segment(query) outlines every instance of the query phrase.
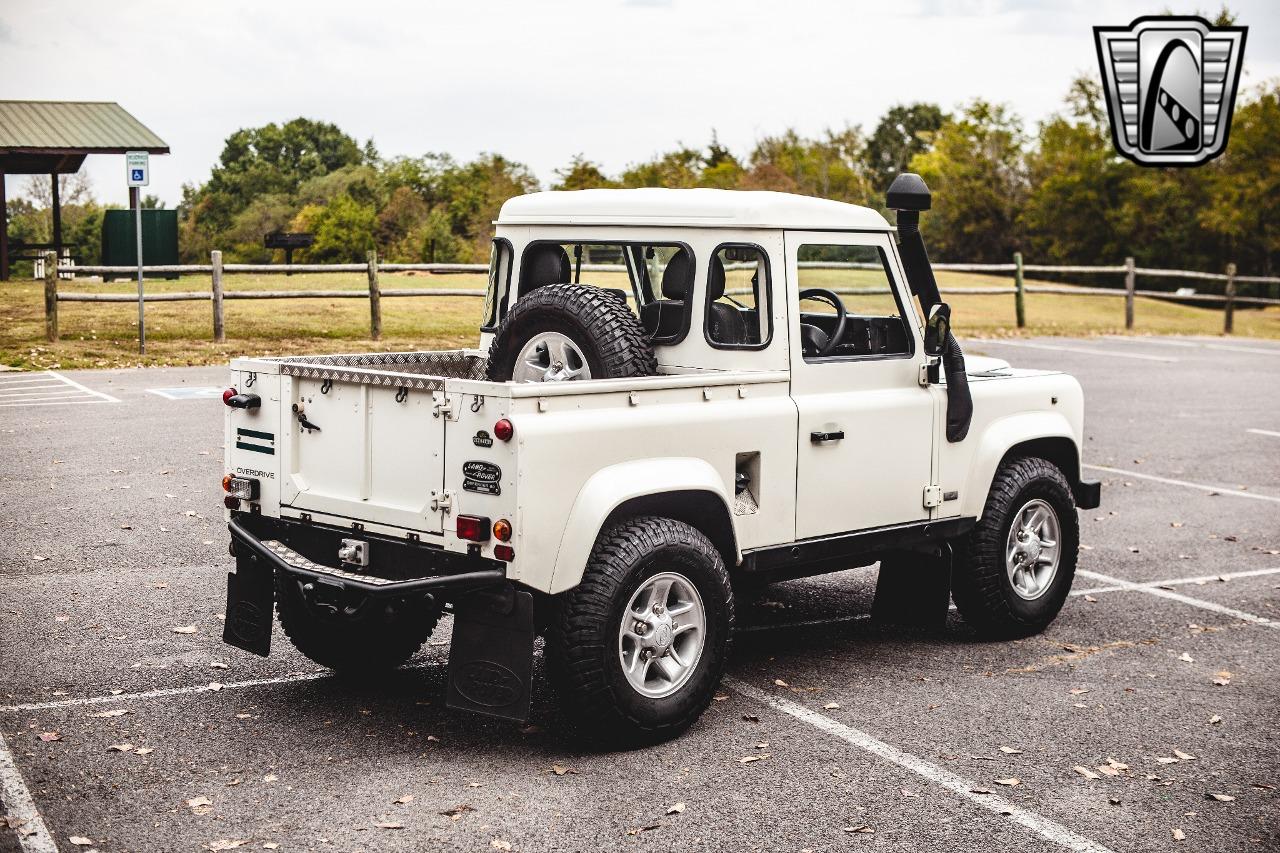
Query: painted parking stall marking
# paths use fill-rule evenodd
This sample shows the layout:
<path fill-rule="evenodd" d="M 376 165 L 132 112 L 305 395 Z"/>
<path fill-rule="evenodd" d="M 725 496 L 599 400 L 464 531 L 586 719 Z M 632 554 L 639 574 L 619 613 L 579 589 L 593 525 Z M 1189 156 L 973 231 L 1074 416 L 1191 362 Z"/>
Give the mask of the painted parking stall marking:
<path fill-rule="evenodd" d="M 1265 436 L 1280 438 L 1280 431 L 1276 431 L 1254 428 L 1249 428 L 1246 430 L 1248 433 Z"/>
<path fill-rule="evenodd" d="M 1118 468 L 1085 463 L 1081 467 L 1105 472 L 1113 474 L 1199 490 L 1208 493 L 1213 492 L 1219 495 L 1267 501 L 1280 503 L 1280 497 L 1249 492 L 1244 490 L 1225 486 L 1196 483 L 1177 479 L 1162 477 Z"/>
<path fill-rule="evenodd" d="M 0 376 L 0 407 L 19 407 L 97 403 L 119 403 L 118 398 L 89 388 L 61 374 L 50 370 L 39 373 L 25 373 Z"/>
<path fill-rule="evenodd" d="M 186 386 L 173 388 L 148 388 L 146 392 L 169 400 L 177 401 L 186 400 L 220 399 L 224 389 L 219 387 L 205 386 Z"/>
<path fill-rule="evenodd" d="M 966 343 L 985 346 L 990 345 L 1005 346 L 1052 351 L 1077 353 L 1107 357 L 1124 358 L 1164 363 L 1176 363 L 1180 360 L 1176 358 L 1077 346 L 1055 345 L 997 339 L 972 339 Z"/>

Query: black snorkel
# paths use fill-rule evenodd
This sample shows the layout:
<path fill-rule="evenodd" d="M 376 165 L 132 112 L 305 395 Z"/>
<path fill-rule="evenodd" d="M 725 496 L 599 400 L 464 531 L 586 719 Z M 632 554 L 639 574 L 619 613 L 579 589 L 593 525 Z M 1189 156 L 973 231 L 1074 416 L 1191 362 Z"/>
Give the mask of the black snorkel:
<path fill-rule="evenodd" d="M 962 441 L 968 433 L 973 411 L 972 400 L 968 385 L 963 353 L 950 328 L 950 307 L 942 301 L 919 229 L 920 212 L 931 208 L 931 193 L 922 179 L 916 174 L 902 173 L 895 178 L 886 196 L 886 206 L 896 212 L 900 253 L 908 284 L 928 318 L 925 341 L 927 355 L 941 357 L 947 393 L 946 439 L 953 443 Z"/>

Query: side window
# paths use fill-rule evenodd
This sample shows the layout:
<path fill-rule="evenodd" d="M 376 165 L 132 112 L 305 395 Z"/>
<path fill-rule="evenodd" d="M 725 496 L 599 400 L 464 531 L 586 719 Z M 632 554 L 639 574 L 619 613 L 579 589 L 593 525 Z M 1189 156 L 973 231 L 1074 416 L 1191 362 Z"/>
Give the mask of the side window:
<path fill-rule="evenodd" d="M 481 331 L 494 331 L 499 319 L 497 315 L 500 303 L 505 304 L 510 285 L 511 267 L 513 251 L 510 242 L 502 238 L 496 238 L 492 243 L 487 286 L 481 326 Z"/>
<path fill-rule="evenodd" d="M 859 357 L 889 357 L 909 355 L 913 352 L 914 341 L 904 320 L 904 309 L 893 286 L 886 254 L 876 246 L 824 244 L 804 244 L 798 250 L 798 287 L 801 294 L 800 307 L 802 350 L 806 361 Z M 843 330 L 838 329 L 839 317 L 833 298 L 842 305 L 846 316 Z"/>
<path fill-rule="evenodd" d="M 760 349 L 768 345 L 772 335 L 771 280 L 766 253 L 758 246 L 747 244 L 725 244 L 716 249 L 709 262 L 705 320 L 706 339 L 716 348 L 745 348 Z"/>
<path fill-rule="evenodd" d="M 689 301 L 693 290 L 695 259 L 687 245 L 668 243 L 571 243 L 555 241 L 537 241 L 526 247 L 522 256 L 518 289 L 520 297 L 548 284 L 579 283 L 611 291 L 637 314 L 653 344 L 674 344 L 683 339 L 689 328 Z"/>

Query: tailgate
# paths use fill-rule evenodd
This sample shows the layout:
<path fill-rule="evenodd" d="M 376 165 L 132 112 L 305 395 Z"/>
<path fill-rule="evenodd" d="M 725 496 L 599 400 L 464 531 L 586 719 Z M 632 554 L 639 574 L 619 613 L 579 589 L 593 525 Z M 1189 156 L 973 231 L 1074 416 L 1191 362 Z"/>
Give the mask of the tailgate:
<path fill-rule="evenodd" d="M 440 412 L 447 397 L 444 391 L 299 376 L 281 376 L 282 466 L 280 503 L 293 508 L 429 533 L 442 533 L 442 514 L 432 508 L 433 499 L 443 489 L 445 440 L 449 414 Z"/>

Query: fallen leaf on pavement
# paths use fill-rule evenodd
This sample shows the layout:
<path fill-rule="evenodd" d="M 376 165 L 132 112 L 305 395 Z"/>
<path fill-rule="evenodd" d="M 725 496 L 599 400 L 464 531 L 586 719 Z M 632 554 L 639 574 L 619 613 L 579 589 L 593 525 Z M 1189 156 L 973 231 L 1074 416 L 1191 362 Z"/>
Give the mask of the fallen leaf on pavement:
<path fill-rule="evenodd" d="M 1090 690 L 1086 688 L 1074 688 L 1069 691 L 1071 695 L 1081 695 L 1090 692 Z"/>
<path fill-rule="evenodd" d="M 763 760 L 771 757 L 771 753 L 760 753 L 762 754 L 749 755 L 738 759 L 740 763 L 747 764 Z"/>
<path fill-rule="evenodd" d="M 1179 656 L 1179 660 L 1185 662 L 1189 663 L 1194 662 L 1194 658 L 1188 653 L 1184 653 Z"/>
<path fill-rule="evenodd" d="M 1235 800 L 1235 797 L 1230 795 L 1219 793 L 1206 793 L 1206 799 L 1210 799 L 1221 802 L 1231 802 Z"/>
<path fill-rule="evenodd" d="M 557 776 L 563 776 L 571 773 L 576 775 L 577 771 L 569 767 L 558 764 L 552 764 L 551 771 Z"/>
<path fill-rule="evenodd" d="M 1022 754 L 1022 750 L 1011 747 L 1005 746 L 998 747 L 1001 752 L 1009 755 Z"/>
<path fill-rule="evenodd" d="M 508 851 L 512 850 L 512 846 L 510 842 L 495 837 L 491 842 L 491 847 L 498 850 L 504 851 Z"/>
<path fill-rule="evenodd" d="M 1073 767 L 1073 770 L 1080 775 L 1088 779 L 1097 779 L 1101 778 L 1100 775 L 1086 767 L 1077 765 Z"/>
<path fill-rule="evenodd" d="M 393 801 L 396 804 L 406 804 L 413 801 L 415 799 L 414 795 L 410 794 L 406 794 L 399 797 Z"/>
<path fill-rule="evenodd" d="M 825 704 L 824 703 L 823 708 L 829 710 L 833 710 L 840 709 L 841 705 L 836 702 L 829 702 Z"/>
<path fill-rule="evenodd" d="M 789 686 L 787 682 L 781 679 L 775 679 L 773 683 L 775 686 L 782 687 L 787 687 Z"/>
<path fill-rule="evenodd" d="M 875 832 L 874 829 L 864 824 L 859 825 L 844 827 L 842 831 L 849 833 L 854 833 L 871 834 Z"/>
<path fill-rule="evenodd" d="M 1222 721 L 1222 717 L 1216 714 L 1210 718 L 1208 722 L 1211 724 L 1218 724 Z"/>
<path fill-rule="evenodd" d="M 461 804 L 450 809 L 440 812 L 441 815 L 457 820 L 463 813 L 474 811 L 474 808 L 468 804 Z"/>
<path fill-rule="evenodd" d="M 1083 597 L 1085 601 L 1091 603 L 1097 603 L 1098 599 L 1091 595 L 1087 594 Z"/>
<path fill-rule="evenodd" d="M 1165 757 L 1161 756 L 1156 758 L 1156 761 L 1161 764 L 1170 764 L 1179 762 L 1177 758 L 1169 757 Z"/>
<path fill-rule="evenodd" d="M 374 824 L 377 828 L 389 829 L 403 829 L 404 825 L 399 822 L 378 822 Z"/>
<path fill-rule="evenodd" d="M 155 750 L 149 747 L 140 747 L 134 750 L 135 755 L 145 755 L 149 754 Z"/>
<path fill-rule="evenodd" d="M 263 777 L 262 781 L 268 783 L 274 782 L 278 780 L 278 776 L 275 774 L 268 774 Z"/>
<path fill-rule="evenodd" d="M 191 625 L 187 626 L 180 626 L 170 627 L 172 632 L 180 634 L 195 634 L 197 630 L 196 625 Z"/>
<path fill-rule="evenodd" d="M 909 798 L 918 797 L 917 793 L 909 789 L 905 788 L 900 788 L 900 792 L 903 797 Z"/>
<path fill-rule="evenodd" d="M 277 849 L 280 847 L 279 843 L 273 842 L 266 842 L 262 845 L 264 849 L 273 850 Z"/>
<path fill-rule="evenodd" d="M 38 736 L 41 741 L 48 742 L 58 741 L 62 739 L 62 735 L 58 732 L 52 731 L 50 732 L 41 732 Z"/>
<path fill-rule="evenodd" d="M 1101 765 L 1097 767 L 1097 771 L 1103 775 L 1115 777 L 1121 775 L 1120 770 L 1107 765 Z"/>
<path fill-rule="evenodd" d="M 91 846 L 94 842 L 89 838 L 81 836 L 70 836 L 69 840 L 71 844 L 79 846 Z"/>
<path fill-rule="evenodd" d="M 685 811 L 686 807 L 685 803 L 679 802 L 670 807 L 665 814 L 671 815 L 676 814 L 681 814 Z"/>
<path fill-rule="evenodd" d="M 997 779 L 994 781 L 998 784 L 1010 787 L 1020 785 L 1020 779 L 1013 777 L 1003 779 Z"/>
<path fill-rule="evenodd" d="M 90 717 L 99 718 L 110 718 L 125 715 L 131 713 L 131 709 L 114 709 L 112 710 L 89 714 Z"/>
<path fill-rule="evenodd" d="M 229 669 L 229 665 L 227 663 L 220 661 L 212 661 L 210 664 L 211 668 L 224 670 Z"/>
<path fill-rule="evenodd" d="M 1172 836 L 1173 840 L 1178 841 L 1185 840 L 1185 833 L 1181 829 L 1175 828 L 1172 831 Z"/>
<path fill-rule="evenodd" d="M 1176 757 L 1182 760 L 1196 760 L 1196 756 L 1182 751 L 1177 749 L 1173 750 L 1173 752 Z"/>
<path fill-rule="evenodd" d="M 248 843 L 248 840 L 242 840 L 220 839 L 212 842 L 208 845 L 207 849 L 211 851 L 223 851 L 237 849 Z"/>
<path fill-rule="evenodd" d="M 212 811 L 212 801 L 206 797 L 201 796 L 186 800 L 185 804 L 191 809 L 194 814 L 200 815 L 207 814 Z"/>
<path fill-rule="evenodd" d="M 132 744 L 128 743 L 111 744 L 107 747 L 108 751 L 131 752 L 134 748 Z"/>

